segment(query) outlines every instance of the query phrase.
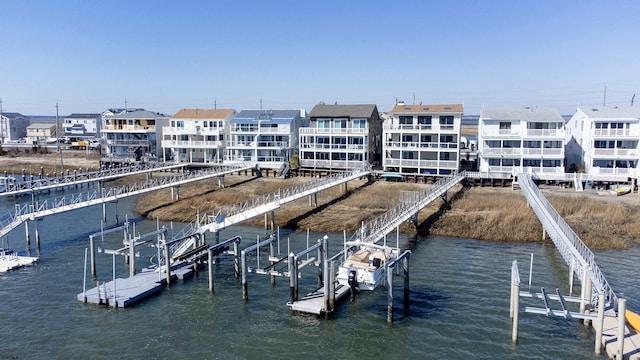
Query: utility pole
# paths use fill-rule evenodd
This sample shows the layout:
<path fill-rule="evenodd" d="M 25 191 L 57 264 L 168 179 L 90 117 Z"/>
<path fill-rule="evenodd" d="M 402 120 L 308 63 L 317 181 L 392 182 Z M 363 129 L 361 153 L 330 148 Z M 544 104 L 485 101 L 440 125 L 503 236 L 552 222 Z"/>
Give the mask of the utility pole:
<path fill-rule="evenodd" d="M 636 94 L 634 93 L 631 100 L 631 106 L 632 108 L 634 103 L 635 97 Z M 0 116 L 1 114 L 1 98 L 0 100 Z"/>
<path fill-rule="evenodd" d="M 604 85 L 604 91 L 603 106 L 604 108 L 606 105 L 606 94 L 607 88 L 605 83 Z"/>
<path fill-rule="evenodd" d="M 261 96 L 260 101 L 260 109 L 261 111 L 263 107 L 262 103 L 263 105 L 263 101 Z"/>
<path fill-rule="evenodd" d="M 59 115 L 59 109 L 58 102 L 56 102 L 56 139 L 57 147 L 60 157 L 61 173 L 61 177 L 65 176 L 64 175 L 64 169 L 63 160 L 62 149 L 60 145 L 60 132 L 58 124 L 60 122 L 58 121 Z"/>
<path fill-rule="evenodd" d="M 217 109 L 217 98 L 214 98 L 214 110 Z"/>
<path fill-rule="evenodd" d="M 0 134 L 1 139 L 1 143 L 4 144 L 5 128 L 5 123 L 3 119 L 2 112 L 2 100 L 0 97 L 0 130 L 1 136 Z"/>

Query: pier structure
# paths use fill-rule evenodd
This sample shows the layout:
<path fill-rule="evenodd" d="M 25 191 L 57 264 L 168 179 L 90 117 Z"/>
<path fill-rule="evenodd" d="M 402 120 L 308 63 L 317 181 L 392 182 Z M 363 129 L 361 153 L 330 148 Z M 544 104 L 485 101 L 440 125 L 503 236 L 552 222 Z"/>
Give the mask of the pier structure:
<path fill-rule="evenodd" d="M 570 227 L 547 200 L 535 184 L 530 174 L 520 173 L 517 178 L 518 185 L 525 195 L 531 207 L 543 226 L 543 238 L 549 236 L 569 268 L 569 296 L 562 295 L 559 289 L 555 289 L 555 293 L 549 293 L 544 287 L 538 292 L 520 290 L 520 276 L 516 260 L 512 265 L 510 315 L 512 322 L 512 341 L 517 343 L 519 314 L 521 312 L 581 320 L 593 326 L 596 332 L 595 345 L 595 353 L 600 354 L 603 347 L 611 359 L 640 359 L 640 334 L 634 329 L 626 324 L 626 299 L 618 298 L 597 264 L 593 253 Z M 541 299 L 544 307 L 528 307 L 520 308 L 520 297 Z M 580 296 L 572 296 L 574 277 L 580 282 Z M 550 300 L 558 301 L 557 309 L 553 309 Z M 531 287 L 532 257 L 530 269 L 529 290 Z M 575 311 L 571 311 L 571 304 L 575 304 Z"/>
<path fill-rule="evenodd" d="M 0 197 L 5 196 L 11 196 L 29 194 L 33 192 L 44 191 L 67 187 L 77 188 L 82 185 L 96 182 L 101 183 L 127 176 L 142 174 L 148 174 L 149 178 L 152 172 L 169 171 L 186 167 L 185 163 L 151 162 L 146 163 L 119 167 L 109 167 L 96 170 L 78 171 L 74 170 L 73 172 L 67 170 L 65 175 L 61 170 L 60 175 L 55 174 L 43 174 L 42 167 L 37 178 L 33 178 L 33 175 L 26 175 L 23 168 L 21 175 L 11 175 L 20 181 L 7 182 L 4 186 L 0 187 Z M 4 178 L 9 176 L 5 171 Z"/>
<path fill-rule="evenodd" d="M 226 174 L 252 169 L 254 165 L 250 163 L 237 163 L 186 173 L 182 173 L 171 176 L 156 178 L 151 178 L 144 182 L 133 183 L 115 187 L 97 189 L 85 193 L 69 194 L 51 199 L 36 200 L 35 191 L 31 192 L 31 202 L 15 205 L 14 211 L 7 214 L 0 221 L 0 237 L 4 236 L 25 221 L 34 221 L 45 216 L 73 210 L 84 207 L 118 201 L 118 199 L 167 188 L 179 189 L 180 185 L 216 177 L 222 177 Z"/>

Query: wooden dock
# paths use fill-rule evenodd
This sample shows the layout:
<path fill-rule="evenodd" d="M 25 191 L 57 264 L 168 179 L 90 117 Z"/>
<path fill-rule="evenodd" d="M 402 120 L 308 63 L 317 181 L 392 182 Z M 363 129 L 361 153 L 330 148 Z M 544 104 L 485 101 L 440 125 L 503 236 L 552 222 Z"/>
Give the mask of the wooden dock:
<path fill-rule="evenodd" d="M 324 315 L 327 313 L 324 302 L 324 287 L 320 287 L 297 301 L 286 303 L 292 311 L 309 314 Z M 348 294 L 350 290 L 348 286 L 336 283 L 335 290 L 335 300 L 336 304 Z"/>
<path fill-rule="evenodd" d="M 38 261 L 37 257 L 22 256 L 18 256 L 14 254 L 4 254 L 0 253 L 0 273 L 2 273 L 19 268 L 25 266 L 30 265 Z"/>

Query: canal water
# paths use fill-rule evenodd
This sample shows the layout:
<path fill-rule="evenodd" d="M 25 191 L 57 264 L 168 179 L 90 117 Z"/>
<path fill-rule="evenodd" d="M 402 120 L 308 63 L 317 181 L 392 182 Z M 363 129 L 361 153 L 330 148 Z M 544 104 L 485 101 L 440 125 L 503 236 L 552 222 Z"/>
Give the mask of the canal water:
<path fill-rule="evenodd" d="M 0 275 L 0 359 L 67 358 L 112 358 L 291 359 L 586 359 L 605 359 L 594 354 L 594 331 L 579 322 L 521 313 L 518 346 L 512 345 L 509 315 L 509 285 L 511 262 L 518 259 L 524 288 L 528 287 L 529 261 L 533 253 L 533 287 L 560 288 L 563 294 L 569 294 L 569 270 L 553 246 L 539 244 L 495 243 L 460 238 L 390 236 L 387 241 L 412 250 L 410 265 L 410 311 L 405 315 L 402 309 L 402 282 L 399 274 L 394 289 L 396 309 L 393 324 L 387 324 L 387 293 L 385 288 L 359 294 L 354 302 L 345 301 L 330 319 L 292 314 L 285 305 L 289 296 L 288 278 L 278 278 L 272 287 L 267 276 L 248 274 L 249 301 L 243 301 L 240 281 L 235 278 L 231 259 L 223 256 L 214 268 L 215 292 L 209 293 L 207 271 L 200 272 L 192 279 L 177 283 L 157 295 L 124 310 L 83 304 L 75 299 L 83 288 L 84 256 L 89 234 L 100 230 L 101 205 L 49 217 L 37 223 L 41 238 L 40 261 L 35 265 Z M 640 249 L 596 252 L 598 262 L 615 290 L 628 298 L 629 309 L 640 309 L 637 277 L 632 276 Z M 116 210 L 121 221 L 126 217 L 135 222 L 137 233 L 154 231 L 158 223 L 137 218 L 132 212 L 133 198 L 107 205 L 108 222 L 113 223 Z M 280 253 L 306 248 L 307 234 L 280 231 Z M 265 232 L 259 228 L 235 227 L 222 231 L 221 240 L 237 235 L 243 235 L 242 248 L 247 247 Z M 97 254 L 98 281 L 110 281 L 113 259 L 111 255 Z M 301 295 L 317 286 L 317 271 L 309 267 L 302 271 Z M 24 225 L 9 234 L 12 247 L 25 254 Z M 137 262 L 137 269 L 153 264 L 156 249 L 142 249 Z M 97 243 L 103 248 L 115 249 L 122 246 L 122 234 L 114 234 Z M 343 234 L 328 234 L 333 254 L 341 249 Z M 123 258 L 117 257 L 116 262 L 117 276 L 126 277 L 128 270 Z M 541 302 L 522 299 L 521 306 L 542 306 Z M 309 240 L 312 244 L 325 234 L 310 233 Z M 4 208 L 9 209 L 13 200 L 4 199 Z M 29 227 L 33 238 L 36 224 L 31 221 Z M 174 232 L 184 224 L 173 224 Z M 580 294 L 577 283 L 573 294 Z"/>

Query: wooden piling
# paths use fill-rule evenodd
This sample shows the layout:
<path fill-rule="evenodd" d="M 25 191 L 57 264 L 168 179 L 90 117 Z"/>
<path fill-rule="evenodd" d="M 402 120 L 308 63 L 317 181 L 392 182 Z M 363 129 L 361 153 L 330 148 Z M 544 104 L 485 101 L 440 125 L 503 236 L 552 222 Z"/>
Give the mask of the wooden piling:
<path fill-rule="evenodd" d="M 392 324 L 393 320 L 393 270 L 387 267 L 386 271 L 388 296 L 387 307 L 388 312 L 387 313 L 387 322 Z"/>
<path fill-rule="evenodd" d="M 209 247 L 208 252 L 208 266 L 209 288 L 210 292 L 213 292 L 214 290 L 213 268 L 213 256 L 212 251 Z"/>
<path fill-rule="evenodd" d="M 247 278 L 246 271 L 247 273 L 246 260 L 246 254 L 244 250 L 241 253 L 241 257 L 242 277 L 241 281 L 242 283 L 242 290 L 243 300 L 248 300 L 248 295 Z"/>
<path fill-rule="evenodd" d="M 624 349 L 624 341 L 626 325 L 626 299 L 619 299 L 618 304 L 618 324 L 617 341 L 618 343 L 616 355 L 616 359 L 623 359 Z"/>
<path fill-rule="evenodd" d="M 410 305 L 409 298 L 410 293 L 409 290 L 409 262 L 410 258 L 409 256 L 405 256 L 402 261 L 404 278 L 404 289 L 403 287 L 404 293 L 404 312 L 405 316 L 409 316 L 409 303 Z"/>
<path fill-rule="evenodd" d="M 595 343 L 595 354 L 601 354 L 602 344 L 602 339 L 604 324 L 604 307 L 605 297 L 603 293 L 599 294 L 598 307 L 598 317 L 595 332 L 596 330 Z"/>
<path fill-rule="evenodd" d="M 90 243 L 90 247 L 89 251 L 90 251 L 91 272 L 93 278 L 95 278 L 97 273 L 96 271 L 95 254 L 95 240 L 93 234 L 89 236 Z"/>

